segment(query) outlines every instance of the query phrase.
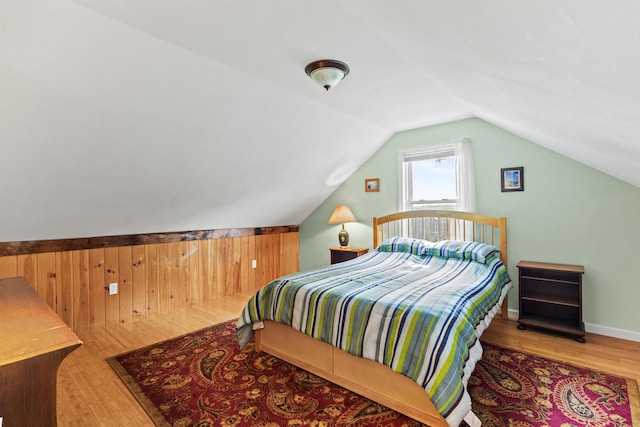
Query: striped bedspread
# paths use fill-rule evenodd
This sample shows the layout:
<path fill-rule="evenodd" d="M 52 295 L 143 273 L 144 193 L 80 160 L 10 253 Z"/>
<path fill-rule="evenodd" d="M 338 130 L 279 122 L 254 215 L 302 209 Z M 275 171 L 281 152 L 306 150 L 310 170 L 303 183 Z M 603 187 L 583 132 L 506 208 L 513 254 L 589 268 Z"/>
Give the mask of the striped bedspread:
<path fill-rule="evenodd" d="M 256 293 L 245 306 L 237 325 L 240 345 L 244 346 L 252 337 L 252 323 L 261 320 L 271 320 L 286 324 L 306 334 L 342 349 L 353 355 L 367 358 L 387 365 L 395 371 L 413 379 L 426 390 L 438 411 L 446 418 L 453 410 L 466 392 L 463 382 L 463 370 L 470 357 L 470 349 L 478 340 L 477 327 L 499 301 L 504 287 L 509 286 L 510 279 L 496 252 L 490 252 L 486 258 L 467 257 L 464 250 L 426 252 L 410 247 L 388 245 L 383 252 L 378 249 L 356 259 L 317 270 L 292 274 L 273 281 Z"/>

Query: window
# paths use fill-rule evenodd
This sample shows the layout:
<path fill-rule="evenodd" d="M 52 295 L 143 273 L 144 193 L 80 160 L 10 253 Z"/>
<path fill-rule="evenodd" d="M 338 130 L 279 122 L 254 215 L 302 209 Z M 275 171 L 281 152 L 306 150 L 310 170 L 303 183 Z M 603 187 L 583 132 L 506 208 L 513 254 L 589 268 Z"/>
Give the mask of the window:
<path fill-rule="evenodd" d="M 401 173 L 400 186 L 400 207 L 401 211 L 432 209 L 475 211 L 475 187 L 473 181 L 470 141 L 464 141 L 445 145 L 426 147 L 400 153 L 400 167 Z"/>

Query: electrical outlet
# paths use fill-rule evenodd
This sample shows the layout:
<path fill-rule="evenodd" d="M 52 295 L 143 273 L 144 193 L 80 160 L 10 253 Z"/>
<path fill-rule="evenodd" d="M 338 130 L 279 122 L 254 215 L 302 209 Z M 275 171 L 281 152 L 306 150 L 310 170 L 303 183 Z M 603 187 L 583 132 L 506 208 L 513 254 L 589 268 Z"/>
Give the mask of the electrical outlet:
<path fill-rule="evenodd" d="M 116 295 L 118 292 L 118 284 L 117 282 L 115 283 L 110 283 L 109 286 L 109 295 Z"/>
<path fill-rule="evenodd" d="M 252 260 L 252 267 L 254 270 L 257 266 L 257 262 L 256 260 Z"/>

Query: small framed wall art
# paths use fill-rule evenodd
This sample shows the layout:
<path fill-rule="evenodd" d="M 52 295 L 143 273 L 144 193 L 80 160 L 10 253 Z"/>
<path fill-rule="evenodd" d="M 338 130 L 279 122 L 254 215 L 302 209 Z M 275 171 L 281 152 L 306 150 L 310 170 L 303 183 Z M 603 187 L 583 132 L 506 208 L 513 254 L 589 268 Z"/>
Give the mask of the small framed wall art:
<path fill-rule="evenodd" d="M 365 179 L 365 191 L 368 192 L 379 192 L 380 180 L 379 178 L 367 178 L 369 179 Z"/>
<path fill-rule="evenodd" d="M 524 176 L 523 167 L 512 167 L 508 168 L 501 168 L 501 192 L 520 191 L 524 191 Z"/>

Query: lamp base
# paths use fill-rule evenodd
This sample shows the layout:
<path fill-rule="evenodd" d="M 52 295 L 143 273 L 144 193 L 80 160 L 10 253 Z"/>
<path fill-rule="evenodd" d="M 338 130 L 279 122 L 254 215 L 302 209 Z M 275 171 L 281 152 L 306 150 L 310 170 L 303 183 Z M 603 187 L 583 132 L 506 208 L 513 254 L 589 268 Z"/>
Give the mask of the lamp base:
<path fill-rule="evenodd" d="M 349 233 L 344 229 L 345 228 L 341 229 L 338 235 L 340 245 L 343 247 L 347 247 L 349 242 Z"/>

